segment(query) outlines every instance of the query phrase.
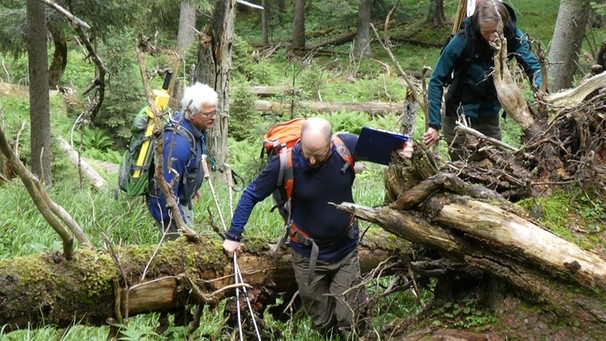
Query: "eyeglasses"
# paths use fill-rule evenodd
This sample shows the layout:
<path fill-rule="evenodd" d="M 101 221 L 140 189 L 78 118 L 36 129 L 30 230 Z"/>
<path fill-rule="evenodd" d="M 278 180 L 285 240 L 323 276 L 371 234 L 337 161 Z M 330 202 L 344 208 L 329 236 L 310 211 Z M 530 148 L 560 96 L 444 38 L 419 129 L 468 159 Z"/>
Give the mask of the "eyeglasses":
<path fill-rule="evenodd" d="M 216 115 L 217 110 L 213 110 L 215 111 L 207 112 L 208 113 L 200 112 L 200 113 L 206 117 L 210 117 L 211 116 Z"/>

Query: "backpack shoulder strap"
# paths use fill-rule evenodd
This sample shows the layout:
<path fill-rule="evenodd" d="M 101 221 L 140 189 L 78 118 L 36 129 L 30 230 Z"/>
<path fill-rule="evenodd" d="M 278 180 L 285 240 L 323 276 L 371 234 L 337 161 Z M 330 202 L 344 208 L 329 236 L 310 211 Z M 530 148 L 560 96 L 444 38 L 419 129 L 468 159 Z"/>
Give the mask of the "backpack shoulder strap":
<path fill-rule="evenodd" d="M 172 131 L 185 138 L 189 142 L 190 148 L 189 159 L 188 157 L 187 165 L 189 165 L 194 158 L 196 154 L 195 139 L 193 133 L 188 130 L 180 124 L 172 124 L 172 123 L 165 126 L 165 131 Z"/>
<path fill-rule="evenodd" d="M 165 130 L 177 131 L 176 132 L 177 134 L 187 139 L 191 147 L 195 147 L 195 141 L 193 134 L 188 130 L 184 127 L 179 124 L 176 127 L 172 125 L 166 127 Z"/>
<path fill-rule="evenodd" d="M 355 162 L 352 154 L 343 141 L 339 136 L 335 134 L 332 139 L 334 144 L 336 148 L 336 150 L 340 157 L 346 162 L 341 170 L 341 172 L 345 172 L 348 167 L 351 167 L 352 172 L 353 171 Z"/>
<path fill-rule="evenodd" d="M 456 61 L 455 70 L 459 69 L 464 68 L 472 61 L 475 54 L 475 44 L 473 40 L 472 26 L 472 22 L 465 22 L 462 29 L 458 34 L 460 34 L 461 38 L 465 40 L 465 52 L 460 59 Z"/>
<path fill-rule="evenodd" d="M 283 148 L 280 152 L 279 156 L 280 160 L 280 167 L 277 185 L 284 187 L 284 192 L 286 196 L 284 199 L 287 201 L 286 206 L 289 215 L 290 217 L 291 211 L 290 199 L 292 195 L 294 184 L 294 175 L 292 159 L 292 152 L 291 148 Z"/>

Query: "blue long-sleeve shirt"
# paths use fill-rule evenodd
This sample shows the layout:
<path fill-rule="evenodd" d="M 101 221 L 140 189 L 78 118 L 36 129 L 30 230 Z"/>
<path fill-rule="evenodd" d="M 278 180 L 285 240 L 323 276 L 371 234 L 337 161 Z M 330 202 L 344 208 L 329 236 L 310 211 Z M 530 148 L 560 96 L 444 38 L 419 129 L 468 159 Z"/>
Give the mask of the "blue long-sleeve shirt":
<path fill-rule="evenodd" d="M 348 168 L 345 172 L 341 171 L 345 162 L 336 151 L 334 145 L 326 163 L 319 168 L 312 168 L 308 167 L 302 155 L 300 142 L 292 148 L 292 157 L 294 177 L 294 186 L 291 200 L 292 206 L 292 217 L 295 224 L 309 235 L 312 239 L 328 241 L 320 246 L 318 259 L 325 260 L 333 260 L 340 259 L 355 249 L 359 237 L 357 233 L 353 239 L 344 232 L 350 227 L 352 215 L 339 210 L 329 203 L 353 202 L 352 186 L 355 178 L 354 169 Z M 244 191 L 234 212 L 230 228 L 227 234 L 233 239 L 239 240 L 244 232 L 244 228 L 255 205 L 272 194 L 277 187 L 280 165 L 279 156 L 275 156 L 270 159 L 268 164 Z M 358 136 L 352 134 L 338 134 L 350 151 L 354 151 Z M 302 245 L 291 240 L 290 246 L 305 257 L 310 257 L 311 247 Z"/>
<path fill-rule="evenodd" d="M 180 179 L 173 184 L 173 192 L 178 201 L 181 214 L 186 224 L 189 223 L 184 216 L 180 206 L 189 204 L 192 200 L 193 196 L 200 188 L 204 177 L 203 169 L 201 165 L 201 161 L 203 152 L 203 145 L 206 139 L 206 132 L 200 130 L 196 127 L 187 119 L 181 119 L 181 114 L 177 114 L 174 119 L 186 132 L 179 133 L 176 128 L 171 130 L 167 128 L 164 132 L 164 147 L 163 152 L 164 158 L 163 173 L 165 181 L 170 184 L 178 173 Z M 150 181 L 150 191 L 147 197 L 148 209 L 153 218 L 159 221 L 166 221 L 170 219 L 169 212 L 166 206 L 166 199 L 163 193 L 152 178 Z M 182 134 L 189 133 L 195 143 L 193 152 L 191 149 L 191 145 L 188 139 Z"/>
<path fill-rule="evenodd" d="M 440 128 L 440 115 L 443 91 L 447 81 L 455 68 L 461 65 L 460 61 L 466 58 L 470 59 L 460 70 L 456 70 L 455 78 L 446 97 L 446 115 L 455 115 L 456 111 L 461 110 L 467 117 L 476 118 L 497 115 L 502 108 L 496 96 L 496 92 L 491 74 L 494 63 L 492 59 L 493 51 L 490 46 L 477 30 L 471 24 L 471 17 L 465 19 L 465 25 L 469 32 L 462 31 L 455 35 L 445 47 L 433 71 L 428 85 L 429 115 L 429 126 L 438 129 Z M 514 11 L 510 10 L 511 17 L 507 29 L 511 30 L 511 35 L 506 33 L 508 48 L 509 55 L 514 57 L 537 88 L 542 84 L 542 76 L 540 70 L 540 64 L 531 50 L 528 42 L 522 31 L 515 26 L 516 18 Z M 470 53 L 469 49 L 474 49 L 473 56 L 468 56 Z M 456 77 L 461 77 L 455 88 Z M 469 44 L 466 39 L 471 39 Z M 461 104 L 462 110 L 458 109 Z"/>

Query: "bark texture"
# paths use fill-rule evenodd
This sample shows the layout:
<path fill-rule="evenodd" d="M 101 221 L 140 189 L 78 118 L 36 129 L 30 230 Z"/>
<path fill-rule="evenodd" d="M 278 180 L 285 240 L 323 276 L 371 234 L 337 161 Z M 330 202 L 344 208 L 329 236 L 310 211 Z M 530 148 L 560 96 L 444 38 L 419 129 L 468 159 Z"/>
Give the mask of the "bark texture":
<path fill-rule="evenodd" d="M 52 186 L 50 135 L 50 111 L 48 77 L 48 67 L 47 34 L 45 8 L 44 4 L 35 0 L 27 0 L 26 4 L 28 35 L 27 43 L 30 90 L 30 119 L 32 128 L 30 132 L 31 148 L 31 165 L 33 173 L 46 185 Z"/>
<path fill-rule="evenodd" d="M 368 57 L 371 55 L 370 44 L 370 26 L 372 3 L 374 2 L 371 0 L 365 0 L 360 2 L 358 14 L 358 20 L 356 38 L 356 43 L 355 54 L 356 58 Z"/>
<path fill-rule="evenodd" d="M 234 26 L 236 15 L 236 0 L 216 1 L 213 16 L 213 21 L 212 25 L 204 28 L 199 37 L 199 46 L 195 80 L 207 84 L 216 90 L 219 95 L 219 109 L 214 126 L 209 132 L 208 143 L 217 164 L 222 165 L 227 159 L 227 145 L 229 114 L 230 110 L 229 101 L 229 81 L 232 68 L 232 50 L 234 38 Z"/>
<path fill-rule="evenodd" d="M 74 320 L 91 325 L 102 325 L 112 320 L 120 322 L 129 316 L 155 311 L 170 311 L 183 310 L 186 305 L 205 305 L 216 306 L 222 298 L 234 296 L 233 279 L 233 264 L 224 254 L 219 240 L 208 240 L 198 243 L 189 243 L 184 238 L 156 246 L 134 246 L 105 250 L 75 250 L 72 260 L 67 260 L 57 252 L 0 260 L 0 325 L 6 325 L 10 329 L 26 328 L 44 323 L 63 327 L 72 324 Z M 278 254 L 277 260 L 273 261 L 273 251 L 266 240 L 247 239 L 237 260 L 245 283 L 255 288 L 255 307 L 262 310 L 268 303 L 274 303 L 280 293 L 288 293 L 292 296 L 295 285 L 289 249 L 283 248 Z M 408 248 L 409 243 L 389 238 L 384 231 L 378 230 L 366 234 L 360 248 L 361 268 L 368 272 L 390 256 Z"/>
<path fill-rule="evenodd" d="M 553 79 L 551 89 L 553 91 L 557 91 L 571 87 L 574 75 L 578 69 L 577 64 L 581 50 L 583 39 L 585 35 L 587 22 L 590 9 L 590 0 L 562 0 L 560 4 L 552 41 L 549 55 L 550 65 L 550 73 Z"/>
<path fill-rule="evenodd" d="M 306 44 L 305 19 L 305 0 L 295 0 L 295 4 L 293 24 L 293 28 L 292 47 L 295 49 L 304 49 Z"/>
<path fill-rule="evenodd" d="M 179 24 L 177 38 L 177 49 L 180 54 L 184 55 L 186 50 L 193 44 L 195 38 L 196 32 L 195 33 L 196 25 L 196 9 L 195 3 L 190 0 L 182 0 L 180 4 Z"/>

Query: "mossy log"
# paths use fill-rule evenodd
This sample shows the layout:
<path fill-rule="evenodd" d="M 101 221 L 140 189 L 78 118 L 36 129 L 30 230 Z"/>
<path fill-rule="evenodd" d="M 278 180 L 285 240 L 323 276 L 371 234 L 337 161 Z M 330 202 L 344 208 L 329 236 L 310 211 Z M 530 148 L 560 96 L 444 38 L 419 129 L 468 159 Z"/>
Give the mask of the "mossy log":
<path fill-rule="evenodd" d="M 9 259 L 0 261 L 0 325 L 6 325 L 9 330 L 48 324 L 67 326 L 75 322 L 91 325 L 102 325 L 112 321 L 122 322 L 127 316 L 156 311 L 173 311 L 194 304 L 215 306 L 222 299 L 236 294 L 234 288 L 228 286 L 234 283 L 232 260 L 225 257 L 220 240 L 208 240 L 198 243 L 189 242 L 183 238 L 156 246 L 130 246 L 106 250 L 76 249 L 71 260 L 66 259 L 57 251 Z M 247 239 L 238 255 L 238 264 L 245 283 L 264 292 L 280 293 L 296 289 L 289 250 L 285 248 L 279 253 L 277 259 L 273 261 L 273 251 L 267 240 Z M 390 256 L 408 249 L 408 242 L 390 236 L 384 231 L 375 229 L 365 235 L 360 245 L 360 256 L 362 271 L 369 271 Z M 257 304 L 262 310 L 264 304 Z"/>

